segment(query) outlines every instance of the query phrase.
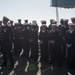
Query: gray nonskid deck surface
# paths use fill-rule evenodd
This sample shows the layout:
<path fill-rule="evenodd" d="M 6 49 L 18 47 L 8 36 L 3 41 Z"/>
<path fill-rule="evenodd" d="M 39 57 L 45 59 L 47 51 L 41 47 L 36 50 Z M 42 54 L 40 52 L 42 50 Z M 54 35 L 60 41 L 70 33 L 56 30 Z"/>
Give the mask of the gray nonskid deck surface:
<path fill-rule="evenodd" d="M 38 61 L 34 61 L 26 58 L 24 57 L 18 56 L 20 57 L 13 55 L 15 62 L 14 69 L 12 71 L 8 70 L 8 66 L 4 67 L 0 67 L 0 75 L 75 75 L 75 70 L 68 70 L 64 64 L 62 67 L 58 67 L 55 65 L 50 65 L 46 63 L 41 62 L 43 63 L 39 62 L 40 60 L 40 53 L 39 55 L 38 58 L 39 56 Z M 0 64 L 2 60 L 2 57 L 0 57 Z M 8 64 L 9 66 L 9 61 Z"/>

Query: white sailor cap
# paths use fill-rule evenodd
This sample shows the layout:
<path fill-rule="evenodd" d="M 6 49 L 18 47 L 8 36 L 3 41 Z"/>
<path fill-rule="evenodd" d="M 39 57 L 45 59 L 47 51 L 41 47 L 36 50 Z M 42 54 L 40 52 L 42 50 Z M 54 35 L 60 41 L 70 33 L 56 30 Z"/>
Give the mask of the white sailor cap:
<path fill-rule="evenodd" d="M 68 19 L 64 19 L 64 22 L 68 22 L 70 20 Z"/>
<path fill-rule="evenodd" d="M 3 18 L 3 20 L 9 21 L 9 17 L 8 19 L 5 15 Z"/>
<path fill-rule="evenodd" d="M 50 26 L 54 26 L 57 27 L 57 24 L 53 24 Z"/>
<path fill-rule="evenodd" d="M 18 19 L 18 21 L 21 21 L 21 19 Z"/>
<path fill-rule="evenodd" d="M 63 20 L 65 19 L 61 18 L 60 22 L 65 21 Z"/>
<path fill-rule="evenodd" d="M 54 21 L 54 19 L 50 19 L 50 21 Z"/>
<path fill-rule="evenodd" d="M 32 25 L 37 25 L 37 21 L 35 20 L 33 20 L 32 23 Z"/>
<path fill-rule="evenodd" d="M 75 17 L 72 17 L 71 20 L 75 20 Z"/>
<path fill-rule="evenodd" d="M 0 22 L 1 23 L 2 23 L 1 19 Z"/>
<path fill-rule="evenodd" d="M 28 19 L 23 20 L 26 22 L 28 22 Z"/>
<path fill-rule="evenodd" d="M 69 23 L 69 26 L 75 26 L 75 24 L 73 23 Z"/>
<path fill-rule="evenodd" d="M 52 24 L 57 24 L 57 21 L 52 21 Z"/>
<path fill-rule="evenodd" d="M 42 24 L 46 24 L 46 20 L 42 20 L 41 22 Z"/>
<path fill-rule="evenodd" d="M 19 24 L 17 22 L 13 24 L 17 26 Z"/>

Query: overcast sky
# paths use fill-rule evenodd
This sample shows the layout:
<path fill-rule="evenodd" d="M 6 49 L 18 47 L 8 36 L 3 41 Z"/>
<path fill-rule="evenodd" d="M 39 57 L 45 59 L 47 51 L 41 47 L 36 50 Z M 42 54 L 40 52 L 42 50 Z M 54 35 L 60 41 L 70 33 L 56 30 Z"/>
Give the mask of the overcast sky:
<path fill-rule="evenodd" d="M 42 20 L 46 20 L 47 22 L 47 26 L 49 24 L 49 20 L 51 19 L 55 19 L 56 21 L 56 9 L 54 7 L 50 7 L 50 0 L 0 0 L 0 18 L 2 21 L 2 17 L 5 16 L 6 16 L 12 20 L 14 20 L 16 23 L 17 19 L 21 18 L 22 19 L 22 23 L 23 23 L 25 19 L 29 19 L 29 23 L 30 22 L 33 20 L 37 20 L 37 22 L 40 26 L 41 23 L 39 22 Z M 71 9 L 69 9 L 59 8 L 59 18 L 62 19 L 60 18 L 65 18 L 70 19 L 71 17 L 75 17 L 75 8 Z"/>

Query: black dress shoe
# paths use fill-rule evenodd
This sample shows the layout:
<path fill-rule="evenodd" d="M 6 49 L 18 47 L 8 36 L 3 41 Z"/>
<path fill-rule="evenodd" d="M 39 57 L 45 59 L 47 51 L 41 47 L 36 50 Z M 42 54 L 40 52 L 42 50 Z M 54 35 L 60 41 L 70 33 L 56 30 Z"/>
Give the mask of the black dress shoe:
<path fill-rule="evenodd" d="M 53 65 L 55 63 L 52 61 L 48 61 L 48 65 L 49 64 Z"/>
<path fill-rule="evenodd" d="M 21 54 L 21 57 L 25 57 L 24 53 L 22 56 Z"/>
<path fill-rule="evenodd" d="M 2 63 L 1 65 L 0 63 L 0 66 L 7 66 L 7 64 L 6 63 Z"/>
<path fill-rule="evenodd" d="M 58 67 L 62 67 L 62 64 L 57 64 Z"/>
<path fill-rule="evenodd" d="M 47 63 L 48 63 L 48 60 L 46 60 L 42 62 Z"/>
<path fill-rule="evenodd" d="M 73 66 L 74 67 L 68 66 L 67 65 L 67 69 L 74 70 L 75 70 L 75 67 Z"/>
<path fill-rule="evenodd" d="M 69 69 L 74 70 L 75 70 L 75 67 L 72 67 Z"/>

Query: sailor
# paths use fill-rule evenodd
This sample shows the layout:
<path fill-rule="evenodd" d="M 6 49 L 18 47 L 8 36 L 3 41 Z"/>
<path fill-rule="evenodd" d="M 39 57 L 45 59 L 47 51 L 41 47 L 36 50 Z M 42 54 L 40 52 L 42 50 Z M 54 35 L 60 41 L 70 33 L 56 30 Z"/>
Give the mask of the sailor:
<path fill-rule="evenodd" d="M 25 19 L 24 22 L 25 22 L 24 25 L 28 25 L 28 19 Z"/>
<path fill-rule="evenodd" d="M 29 36 L 30 40 L 31 52 L 31 56 L 30 57 L 31 59 L 36 60 L 38 59 L 38 26 L 36 20 L 33 20 L 31 26 L 30 38 Z"/>
<path fill-rule="evenodd" d="M 22 24 L 21 21 L 21 19 L 18 19 L 18 23 L 21 24 Z"/>
<path fill-rule="evenodd" d="M 29 56 L 29 48 L 30 50 L 29 41 L 29 31 L 28 24 L 29 26 L 28 21 L 27 19 L 23 21 L 25 21 L 25 24 L 24 22 L 22 32 L 23 40 L 23 52 L 22 56 L 26 57 L 27 59 Z"/>
<path fill-rule="evenodd" d="M 65 34 L 68 29 L 67 27 L 69 27 L 65 25 L 65 21 L 69 22 L 67 21 L 69 20 L 61 19 L 60 22 L 60 24 L 58 28 L 60 31 L 62 39 L 61 42 L 62 46 L 61 44 L 62 49 L 61 47 L 62 51 L 62 59 L 65 60 L 66 56 L 66 49 L 65 38 Z"/>
<path fill-rule="evenodd" d="M 52 29 L 49 31 L 48 36 L 49 47 L 49 51 L 51 56 L 50 64 L 54 64 L 56 59 L 56 62 L 57 66 L 61 66 L 61 37 L 60 32 L 57 27 L 57 24 L 52 24 Z"/>
<path fill-rule="evenodd" d="M 54 20 L 52 19 L 50 19 L 50 24 L 48 28 L 48 30 L 51 30 L 51 26 Z"/>
<path fill-rule="evenodd" d="M 9 20 L 8 18 L 4 16 L 3 19 L 3 27 L 1 33 L 1 42 L 2 48 L 3 58 L 3 62 L 0 66 L 6 66 L 7 65 L 7 61 L 9 58 L 10 65 L 9 69 L 13 69 L 14 67 L 14 62 L 13 57 L 11 51 L 11 47 L 10 40 L 12 40 L 12 32 L 10 28 L 9 28 L 7 24 Z"/>
<path fill-rule="evenodd" d="M 68 24 L 69 20 L 68 19 L 64 19 L 64 23 L 67 31 L 69 29 Z"/>
<path fill-rule="evenodd" d="M 42 20 L 41 23 L 42 24 L 40 28 L 39 38 L 40 42 L 40 46 L 41 54 L 41 62 L 44 61 L 42 62 L 47 63 L 49 59 L 48 52 L 48 42 L 47 38 L 48 32 L 46 22 L 45 20 Z"/>
<path fill-rule="evenodd" d="M 13 35 L 14 47 L 14 54 L 18 56 L 19 56 L 22 50 L 22 40 L 21 35 L 22 37 L 21 32 L 22 34 L 21 28 L 18 23 L 14 23 L 15 27 L 13 31 Z"/>
<path fill-rule="evenodd" d="M 71 23 L 69 25 L 69 29 L 66 33 L 65 37 L 67 50 L 68 55 L 67 62 L 67 68 L 70 69 L 75 69 L 75 59 L 74 61 L 75 57 L 75 24 Z"/>
<path fill-rule="evenodd" d="M 10 28 L 13 34 L 14 27 L 13 22 L 15 21 L 11 20 L 9 21 L 9 25 L 8 25 Z M 11 40 L 11 52 L 13 52 L 13 48 L 14 44 L 13 40 Z M 13 36 L 12 37 L 13 39 Z"/>
<path fill-rule="evenodd" d="M 31 29 L 31 22 L 29 25 L 28 20 L 28 19 L 23 20 L 26 22 L 22 25 L 29 30 Z"/>
<path fill-rule="evenodd" d="M 23 39 L 22 34 L 23 24 L 20 22 L 23 20 L 19 19 L 18 18 L 18 23 L 16 29 L 17 29 L 16 32 L 18 36 L 17 35 L 18 40 L 17 38 L 17 43 L 20 43 L 18 45 L 20 46 L 17 46 L 18 50 L 17 56 L 18 54 L 19 56 L 21 52 L 23 47 Z"/>

